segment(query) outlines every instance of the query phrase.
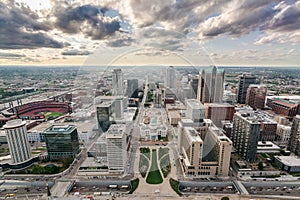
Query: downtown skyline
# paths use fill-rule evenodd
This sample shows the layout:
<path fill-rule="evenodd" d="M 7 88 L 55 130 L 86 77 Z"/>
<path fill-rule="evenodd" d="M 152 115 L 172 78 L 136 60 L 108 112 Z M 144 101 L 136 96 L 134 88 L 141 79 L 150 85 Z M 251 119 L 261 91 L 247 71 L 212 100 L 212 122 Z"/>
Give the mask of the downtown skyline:
<path fill-rule="evenodd" d="M 34 1 L 18 0 L 12 1 L 8 0 L 0 3 L 0 22 L 0 65 L 132 65 L 183 65 L 205 66 L 209 65 L 228 66 L 299 66 L 300 60 L 299 34 L 300 24 L 300 1 L 292 0 L 285 1 L 269 0 L 264 1 L 244 0 L 185 1 L 181 0 L 174 1 L 116 1 L 112 0 L 98 1 L 60 1 L 40 0 Z"/>

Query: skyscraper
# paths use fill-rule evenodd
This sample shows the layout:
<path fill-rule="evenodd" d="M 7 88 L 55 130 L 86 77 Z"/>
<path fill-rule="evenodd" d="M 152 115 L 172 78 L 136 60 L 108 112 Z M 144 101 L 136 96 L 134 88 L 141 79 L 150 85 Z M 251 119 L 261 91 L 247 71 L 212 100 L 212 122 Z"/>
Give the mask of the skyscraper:
<path fill-rule="evenodd" d="M 21 120 L 22 119 L 17 119 L 9 121 L 4 125 L 4 127 L 6 134 L 9 149 L 12 161 L 12 163 L 19 163 L 28 160 L 31 156 L 30 147 L 27 136 L 26 122 Z"/>
<path fill-rule="evenodd" d="M 289 150 L 297 155 L 300 155 L 300 115 L 296 115 L 293 120 L 291 131 L 291 133 L 288 148 Z"/>
<path fill-rule="evenodd" d="M 129 98 L 133 97 L 136 98 L 138 97 L 138 79 L 128 79 L 127 82 L 127 89 L 126 93 Z"/>
<path fill-rule="evenodd" d="M 240 76 L 239 75 L 238 90 L 237 99 L 237 103 L 244 104 L 246 103 L 246 100 L 247 90 L 250 84 L 255 84 L 256 80 L 256 77 L 252 76 L 248 74 L 244 74 Z"/>
<path fill-rule="evenodd" d="M 255 117 L 253 112 L 241 113 L 238 112 L 234 114 L 233 122 L 232 137 L 232 139 L 233 145 L 236 149 L 240 156 L 245 160 L 249 162 L 254 162 L 256 158 L 257 146 L 260 134 L 260 128 L 261 124 L 256 117 Z"/>
<path fill-rule="evenodd" d="M 123 95 L 124 93 L 123 76 L 122 70 L 120 69 L 114 69 L 113 71 L 112 78 L 113 84 L 112 82 L 113 86 L 113 95 L 117 96 L 118 95 Z"/>
<path fill-rule="evenodd" d="M 124 171 L 125 166 L 127 161 L 127 147 L 126 136 L 127 138 L 126 131 L 126 125 L 120 124 L 112 124 L 106 134 L 107 148 L 107 158 L 109 170 L 113 170 Z"/>
<path fill-rule="evenodd" d="M 224 76 L 225 72 L 221 69 L 217 69 L 217 68 L 218 67 L 214 66 L 207 69 L 202 70 L 200 75 L 199 76 L 198 87 L 197 96 L 197 100 L 203 103 L 221 103 L 223 98 L 224 82 Z"/>
<path fill-rule="evenodd" d="M 74 158 L 79 151 L 79 146 L 78 133 L 76 127 L 73 125 L 53 125 L 51 126 L 45 130 L 45 138 L 48 155 L 51 161 L 52 160 L 56 160 L 66 158 Z"/>
<path fill-rule="evenodd" d="M 260 85 L 250 85 L 247 90 L 246 100 L 246 104 L 250 106 L 254 109 L 261 109 L 265 107 L 265 102 L 267 91 L 267 90 L 266 86 Z"/>
<path fill-rule="evenodd" d="M 166 87 L 173 88 L 175 87 L 175 68 L 173 66 L 169 66 L 167 69 L 166 74 Z"/>

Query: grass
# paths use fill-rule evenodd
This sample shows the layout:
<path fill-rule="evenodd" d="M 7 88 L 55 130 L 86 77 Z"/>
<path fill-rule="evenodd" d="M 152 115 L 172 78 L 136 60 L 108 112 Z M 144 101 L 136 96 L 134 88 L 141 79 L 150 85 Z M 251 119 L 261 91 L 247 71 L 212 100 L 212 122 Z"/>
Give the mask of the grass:
<path fill-rule="evenodd" d="M 178 181 L 171 178 L 169 180 L 170 185 L 175 192 L 180 196 L 182 196 L 182 194 L 179 189 L 179 182 Z"/>
<path fill-rule="evenodd" d="M 168 140 L 168 137 L 166 136 L 167 137 L 163 137 L 159 135 L 158 135 L 158 140 L 161 141 L 161 140 L 165 142 L 169 141 Z"/>
<path fill-rule="evenodd" d="M 139 183 L 139 179 L 137 178 L 133 180 L 131 180 L 131 187 L 129 193 L 130 194 L 132 194 L 138 187 Z"/>
<path fill-rule="evenodd" d="M 144 178 L 146 176 L 149 166 L 149 161 L 142 155 L 140 155 L 139 166 L 139 170 L 141 174 L 142 177 Z"/>
<path fill-rule="evenodd" d="M 164 155 L 169 153 L 169 149 L 167 148 L 159 148 L 158 154 L 159 158 L 159 161 Z"/>
<path fill-rule="evenodd" d="M 64 115 L 64 113 L 56 112 L 46 112 L 48 113 L 44 113 L 46 119 L 50 118 L 50 117 L 54 118 L 59 117 Z"/>
<path fill-rule="evenodd" d="M 163 182 L 163 179 L 158 168 L 157 161 L 157 155 L 156 150 L 152 150 L 152 163 L 150 169 L 150 170 L 146 179 L 146 182 L 149 184 L 159 184 Z"/>
<path fill-rule="evenodd" d="M 140 148 L 140 152 L 143 154 L 150 160 L 150 149 L 148 148 Z"/>
<path fill-rule="evenodd" d="M 169 173 L 171 170 L 171 166 L 169 157 L 168 155 L 164 157 L 160 160 L 160 167 L 164 177 L 166 178 Z"/>

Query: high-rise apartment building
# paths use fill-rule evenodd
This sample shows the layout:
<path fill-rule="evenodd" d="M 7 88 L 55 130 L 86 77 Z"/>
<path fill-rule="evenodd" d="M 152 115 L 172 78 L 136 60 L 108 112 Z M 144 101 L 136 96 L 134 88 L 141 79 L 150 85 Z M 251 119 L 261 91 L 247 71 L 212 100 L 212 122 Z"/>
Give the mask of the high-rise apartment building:
<path fill-rule="evenodd" d="M 267 89 L 266 86 L 260 85 L 250 85 L 247 90 L 246 100 L 246 104 L 250 106 L 254 109 L 263 109 L 265 106 L 265 102 L 267 93 Z"/>
<path fill-rule="evenodd" d="M 244 75 L 239 76 L 238 88 L 237 95 L 237 103 L 244 104 L 246 103 L 246 100 L 247 90 L 250 84 L 255 84 L 256 80 L 256 77 L 246 74 L 242 74 Z"/>
<path fill-rule="evenodd" d="M 194 96 L 197 97 L 198 87 L 199 77 L 193 77 L 190 82 L 191 86 L 193 90 Z"/>
<path fill-rule="evenodd" d="M 260 135 L 260 128 L 261 124 L 256 117 L 255 117 L 253 112 L 249 112 L 241 113 L 238 112 L 234 114 L 233 122 L 232 137 L 232 139 L 233 145 L 236 149 L 240 156 L 245 160 L 249 162 L 254 162 L 256 158 L 257 147 Z"/>
<path fill-rule="evenodd" d="M 79 152 L 79 144 L 77 128 L 73 125 L 53 125 L 48 128 L 44 132 L 47 150 L 50 160 L 55 160 L 67 158 L 74 158 Z"/>
<path fill-rule="evenodd" d="M 14 120 L 8 121 L 3 127 L 5 130 L 8 145 L 12 161 L 12 163 L 19 163 L 28 160 L 31 156 L 30 147 L 27 136 L 26 122 L 21 120 L 22 119 L 16 119 Z"/>
<path fill-rule="evenodd" d="M 106 134 L 107 148 L 107 155 L 108 167 L 110 171 L 114 171 L 115 170 L 120 171 L 124 171 L 126 165 L 127 159 L 127 150 L 128 146 L 127 142 L 126 125 L 118 124 L 112 124 Z"/>
<path fill-rule="evenodd" d="M 205 126 L 201 127 L 199 132 L 199 127 L 195 128 L 191 127 L 184 127 L 180 129 L 178 138 L 179 150 L 182 156 L 182 163 L 185 176 L 228 176 L 230 160 L 231 154 L 232 144 L 231 140 L 227 137 L 215 126 L 211 125 L 212 126 Z"/>
<path fill-rule="evenodd" d="M 219 69 L 218 70 L 216 66 L 214 66 L 207 69 L 203 69 L 200 74 L 199 77 L 198 85 L 197 100 L 203 103 L 221 103 L 223 98 L 224 88 L 224 75 L 225 73 L 223 69 Z"/>
<path fill-rule="evenodd" d="M 113 70 L 112 79 L 113 91 L 113 95 L 117 96 L 118 95 L 123 95 L 124 93 L 124 87 L 123 78 L 123 74 L 121 69 L 115 69 Z"/>
<path fill-rule="evenodd" d="M 288 149 L 292 152 L 299 156 L 300 154 L 300 115 L 296 115 L 293 120 L 291 131 L 291 133 L 289 141 Z"/>
<path fill-rule="evenodd" d="M 128 79 L 127 82 L 127 88 L 126 93 L 129 98 L 133 97 L 136 98 L 138 97 L 138 79 Z"/>
<path fill-rule="evenodd" d="M 169 66 L 166 71 L 166 84 L 165 82 L 166 87 L 173 88 L 175 88 L 175 78 L 176 80 L 175 73 L 175 68 L 173 66 Z"/>

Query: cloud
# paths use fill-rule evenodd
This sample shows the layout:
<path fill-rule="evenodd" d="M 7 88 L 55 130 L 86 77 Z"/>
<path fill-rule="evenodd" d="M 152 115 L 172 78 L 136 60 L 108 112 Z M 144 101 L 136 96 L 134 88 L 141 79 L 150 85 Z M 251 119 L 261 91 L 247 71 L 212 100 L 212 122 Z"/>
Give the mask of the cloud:
<path fill-rule="evenodd" d="M 275 7 L 274 10 L 278 11 L 271 20 L 266 23 L 263 28 L 269 30 L 284 32 L 299 30 L 300 28 L 300 1 L 298 1 L 293 4 L 287 4 L 284 2 L 282 2 Z"/>
<path fill-rule="evenodd" d="M 25 56 L 27 55 L 14 53 L 0 52 L 0 59 L 5 59 L 14 58 L 18 58 L 27 57 Z"/>
<path fill-rule="evenodd" d="M 187 39 L 186 35 L 185 35 L 181 33 L 169 30 L 163 28 L 159 28 L 149 27 L 150 28 L 145 28 L 140 30 L 137 34 L 137 37 L 140 38 L 140 46 L 144 47 L 148 47 L 160 49 L 170 51 L 182 51 L 189 41 Z"/>
<path fill-rule="evenodd" d="M 112 40 L 108 40 L 106 43 L 106 46 L 113 47 L 120 47 L 133 46 L 131 45 L 137 41 L 131 37 L 127 36 L 121 36 L 120 38 Z"/>
<path fill-rule="evenodd" d="M 61 53 L 62 55 L 67 56 L 85 56 L 90 54 L 90 52 L 88 51 L 82 51 L 73 49 L 71 50 L 67 50 Z"/>
<path fill-rule="evenodd" d="M 100 40 L 105 39 L 119 31 L 121 27 L 120 22 L 120 17 L 112 17 L 105 14 L 110 10 L 108 8 L 91 5 L 76 5 L 62 4 L 56 4 L 53 10 L 53 14 L 55 18 L 54 26 L 65 33 L 72 34 L 76 34 L 81 33 L 90 38 L 94 40 Z"/>
<path fill-rule="evenodd" d="M 0 49 L 20 49 L 27 48 L 32 49 L 42 47 L 57 48 L 61 48 L 65 45 L 47 36 L 44 32 L 49 30 L 50 26 L 46 23 L 38 21 L 39 17 L 27 7 L 22 4 L 17 5 L 13 3 L 15 2 L 11 1 L 7 4 L 0 2 Z"/>
<path fill-rule="evenodd" d="M 221 14 L 210 18 L 205 21 L 199 25 L 200 38 L 204 39 L 213 37 L 225 34 L 231 35 L 235 37 L 239 37 L 243 35 L 247 34 L 257 29 L 263 25 L 267 21 L 271 19 L 274 14 L 279 11 L 273 9 L 271 5 L 277 1 L 271 0 L 260 1 L 248 0 L 233 0 L 228 3 L 222 10 Z"/>

